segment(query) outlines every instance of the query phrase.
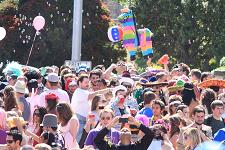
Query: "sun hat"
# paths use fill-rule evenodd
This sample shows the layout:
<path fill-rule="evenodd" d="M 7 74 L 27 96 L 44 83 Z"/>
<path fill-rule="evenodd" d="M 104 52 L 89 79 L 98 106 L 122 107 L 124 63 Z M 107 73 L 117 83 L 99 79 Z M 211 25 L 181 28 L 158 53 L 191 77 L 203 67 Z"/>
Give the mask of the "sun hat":
<path fill-rule="evenodd" d="M 22 81 L 18 80 L 14 86 L 16 92 L 24 94 L 26 89 L 26 85 L 24 81 Z"/>
<path fill-rule="evenodd" d="M 126 86 L 121 85 L 117 86 L 113 88 L 113 92 L 112 92 L 114 97 L 115 95 L 116 97 L 116 92 L 120 90 L 125 90 L 123 91 L 127 92 L 127 88 L 125 87 Z"/>
<path fill-rule="evenodd" d="M 49 73 L 46 78 L 47 81 L 52 82 L 59 82 L 59 78 L 57 74 L 55 73 Z"/>
<path fill-rule="evenodd" d="M 43 119 L 42 124 L 41 122 L 40 126 L 47 127 L 58 127 L 57 121 L 58 123 L 57 116 L 53 114 L 46 114 Z"/>

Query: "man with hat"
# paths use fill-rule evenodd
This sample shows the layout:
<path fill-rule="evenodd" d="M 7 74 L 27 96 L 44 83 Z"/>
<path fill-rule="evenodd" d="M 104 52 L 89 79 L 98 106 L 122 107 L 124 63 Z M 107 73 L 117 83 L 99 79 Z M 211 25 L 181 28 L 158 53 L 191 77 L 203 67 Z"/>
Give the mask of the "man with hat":
<path fill-rule="evenodd" d="M 52 93 L 53 93 L 59 97 L 59 102 L 62 102 L 63 101 L 69 104 L 70 104 L 70 101 L 69 96 L 66 91 L 63 90 L 58 87 L 59 79 L 58 75 L 55 73 L 49 73 L 47 77 L 46 76 L 47 83 L 46 83 L 48 87 L 48 90 L 44 92 L 40 95 L 40 103 L 44 108 L 46 105 L 45 99 L 45 95 L 46 95 L 51 92 Z"/>
<path fill-rule="evenodd" d="M 134 98 L 132 93 L 133 91 L 134 82 L 133 79 L 132 79 L 128 77 L 122 77 L 119 81 L 121 85 L 125 86 L 127 89 L 125 105 L 126 105 L 131 109 L 138 111 L 139 110 L 139 106 L 136 99 Z"/>
<path fill-rule="evenodd" d="M 53 114 L 46 114 L 43 119 L 42 124 L 39 125 L 43 127 L 43 131 L 45 132 L 49 132 L 54 134 L 55 138 L 55 143 L 57 147 L 61 148 L 61 150 L 63 150 L 65 147 L 65 142 L 63 137 L 59 132 L 57 129 L 58 129 L 58 123 L 57 125 L 58 121 L 57 116 Z"/>
<path fill-rule="evenodd" d="M 20 111 L 22 112 L 22 117 L 23 117 L 25 121 L 29 121 L 31 112 L 30 107 L 30 103 L 26 100 L 25 95 L 26 86 L 25 82 L 18 80 L 15 85 L 14 87 L 16 92 L 16 96 L 19 101 L 18 105 L 19 104 Z"/>

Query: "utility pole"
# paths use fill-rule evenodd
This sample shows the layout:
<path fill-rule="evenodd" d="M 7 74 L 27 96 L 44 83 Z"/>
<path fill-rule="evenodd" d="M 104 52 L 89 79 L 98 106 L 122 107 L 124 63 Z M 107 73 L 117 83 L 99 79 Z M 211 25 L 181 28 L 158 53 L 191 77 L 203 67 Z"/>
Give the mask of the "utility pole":
<path fill-rule="evenodd" d="M 81 59 L 81 50 L 82 34 L 82 12 L 83 4 L 83 0 L 74 0 L 73 17 L 73 27 L 72 44 L 72 53 L 71 60 L 74 61 L 80 61 Z"/>

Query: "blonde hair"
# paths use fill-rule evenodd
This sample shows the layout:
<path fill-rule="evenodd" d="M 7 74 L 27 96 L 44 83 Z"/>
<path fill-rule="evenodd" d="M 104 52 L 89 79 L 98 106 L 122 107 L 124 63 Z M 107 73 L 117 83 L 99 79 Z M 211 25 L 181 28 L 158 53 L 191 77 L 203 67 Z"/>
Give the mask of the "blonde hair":
<path fill-rule="evenodd" d="M 199 131 L 197 128 L 191 128 L 187 129 L 184 133 L 184 136 L 188 136 L 191 142 L 191 145 L 188 145 L 188 147 L 195 147 L 201 143 L 202 142 Z"/>

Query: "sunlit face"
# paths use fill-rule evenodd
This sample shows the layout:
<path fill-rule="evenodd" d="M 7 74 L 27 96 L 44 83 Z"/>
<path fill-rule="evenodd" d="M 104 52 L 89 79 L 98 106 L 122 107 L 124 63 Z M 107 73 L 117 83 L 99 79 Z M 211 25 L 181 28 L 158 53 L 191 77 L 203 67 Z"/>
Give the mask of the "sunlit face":
<path fill-rule="evenodd" d="M 214 116 L 215 115 L 217 117 L 221 117 L 224 111 L 224 107 L 222 106 L 216 106 L 212 111 Z"/>
<path fill-rule="evenodd" d="M 89 79 L 88 78 L 84 78 L 82 82 L 79 82 L 79 87 L 82 89 L 88 89 L 89 87 Z"/>
<path fill-rule="evenodd" d="M 106 127 L 112 120 L 112 114 L 108 112 L 103 112 L 101 116 L 100 117 L 100 122 L 103 127 Z"/>
<path fill-rule="evenodd" d="M 97 85 L 97 80 L 100 78 L 99 75 L 95 74 L 92 74 L 92 76 L 90 78 L 91 83 L 95 86 Z"/>
<path fill-rule="evenodd" d="M 205 115 L 205 113 L 201 112 L 198 113 L 198 111 L 194 116 L 193 114 L 193 118 L 196 124 L 201 125 L 204 123 Z"/>
<path fill-rule="evenodd" d="M 40 114 L 39 110 L 35 110 L 33 114 L 33 119 L 35 123 L 39 124 L 40 122 Z"/>
<path fill-rule="evenodd" d="M 161 110 L 160 105 L 156 104 L 152 104 L 152 109 L 154 117 L 155 116 L 160 116 L 161 114 Z"/>
<path fill-rule="evenodd" d="M 13 150 L 17 149 L 17 145 L 15 141 L 13 140 L 13 136 L 11 136 L 7 135 L 6 139 L 7 147 L 8 150 Z M 19 142 L 19 141 L 18 140 L 18 142 Z"/>
<path fill-rule="evenodd" d="M 186 108 L 184 108 L 183 111 L 182 111 L 186 118 L 189 118 L 189 114 L 190 112 L 188 107 Z"/>
<path fill-rule="evenodd" d="M 190 146 L 191 144 L 191 140 L 189 136 L 185 134 L 184 135 L 183 137 L 184 141 L 184 145 L 186 146 Z"/>

